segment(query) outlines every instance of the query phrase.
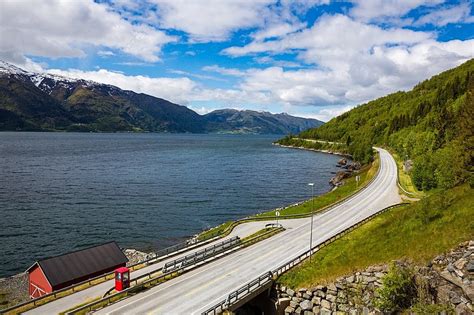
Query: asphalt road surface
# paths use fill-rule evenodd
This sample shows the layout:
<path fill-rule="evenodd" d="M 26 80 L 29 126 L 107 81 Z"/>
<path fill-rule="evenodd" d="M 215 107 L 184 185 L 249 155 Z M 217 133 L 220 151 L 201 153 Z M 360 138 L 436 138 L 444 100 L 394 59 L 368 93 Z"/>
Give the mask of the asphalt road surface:
<path fill-rule="evenodd" d="M 100 297 L 115 285 L 114 280 L 110 280 L 100 284 L 89 288 L 71 295 L 62 298 L 26 312 L 25 314 L 36 314 L 40 315 L 49 314 L 57 314 L 68 310 L 77 305 L 91 301 L 95 298 Z M 131 280 L 139 276 L 158 269 L 164 266 L 168 262 L 221 242 L 235 236 L 244 237 L 252 234 L 264 228 L 269 221 L 261 222 L 251 222 L 239 225 L 226 237 L 215 241 L 207 245 L 203 246 L 187 251 L 175 256 L 131 273 Z M 307 219 L 297 219 L 286 223 L 285 226 L 289 228 L 296 227 Z"/>
<path fill-rule="evenodd" d="M 274 269 L 309 249 L 310 225 L 310 218 L 294 220 L 280 220 L 287 230 L 275 236 L 203 266 L 178 277 L 158 286 L 100 310 L 98 314 L 199 314 L 223 299 L 230 293 L 246 283 L 266 272 Z M 314 216 L 313 239 L 313 244 L 318 244 L 330 238 L 339 232 L 384 208 L 401 202 L 398 192 L 397 181 L 397 170 L 395 162 L 389 153 L 382 149 L 377 149 L 380 153 L 380 171 L 374 181 L 364 190 L 327 212 Z M 260 229 L 266 223 L 258 222 L 240 226 L 240 231 L 244 230 L 248 232 Z M 235 230 L 233 235 L 239 235 L 239 230 Z"/>

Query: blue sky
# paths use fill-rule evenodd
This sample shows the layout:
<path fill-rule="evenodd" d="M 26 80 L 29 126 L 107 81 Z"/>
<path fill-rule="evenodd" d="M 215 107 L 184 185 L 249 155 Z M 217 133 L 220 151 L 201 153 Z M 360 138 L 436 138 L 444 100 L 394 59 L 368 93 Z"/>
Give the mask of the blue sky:
<path fill-rule="evenodd" d="M 458 65 L 474 56 L 474 21 L 472 3 L 467 1 L 417 0 L 396 1 L 386 0 L 345 1 L 201 0 L 109 0 L 47 1 L 5 0 L 0 2 L 0 58 L 32 71 L 42 71 L 97 81 L 164 98 L 204 113 L 220 108 L 248 109 L 281 112 L 327 120 L 359 104 L 394 91 L 410 89 L 414 84 L 439 72 Z"/>

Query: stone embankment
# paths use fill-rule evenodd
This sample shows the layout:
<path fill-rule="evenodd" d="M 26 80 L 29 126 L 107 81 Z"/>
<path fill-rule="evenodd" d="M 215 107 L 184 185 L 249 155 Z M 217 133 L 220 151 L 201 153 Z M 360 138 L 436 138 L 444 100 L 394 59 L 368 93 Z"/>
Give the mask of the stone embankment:
<path fill-rule="evenodd" d="M 375 298 L 379 295 L 376 290 L 382 286 L 383 278 L 388 272 L 388 265 L 370 266 L 362 271 L 353 274 L 338 278 L 335 282 L 310 288 L 295 289 L 276 285 L 280 314 L 302 314 L 306 315 L 319 314 L 382 314 L 374 305 Z M 423 295 L 422 303 L 443 305 L 457 314 L 473 314 L 474 284 L 474 241 L 462 243 L 448 254 L 438 256 L 425 266 L 416 266 L 405 262 L 397 261 L 396 264 L 413 269 L 419 295 Z"/>

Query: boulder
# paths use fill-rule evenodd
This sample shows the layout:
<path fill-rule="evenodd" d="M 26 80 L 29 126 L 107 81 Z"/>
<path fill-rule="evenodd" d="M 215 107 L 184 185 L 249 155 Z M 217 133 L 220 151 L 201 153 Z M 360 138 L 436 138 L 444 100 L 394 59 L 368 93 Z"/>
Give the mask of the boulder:
<path fill-rule="evenodd" d="M 321 301 L 321 298 L 319 297 L 315 297 L 312 299 L 312 303 L 315 305 L 320 305 Z"/>
<path fill-rule="evenodd" d="M 289 306 L 287 307 L 286 307 L 284 311 L 286 315 L 287 314 L 292 314 L 294 312 L 294 308 L 290 306 Z"/>
<path fill-rule="evenodd" d="M 295 291 L 290 288 L 287 288 L 286 293 L 289 294 L 287 295 L 291 297 L 295 296 Z"/>
<path fill-rule="evenodd" d="M 466 268 L 468 272 L 474 272 L 474 260 L 470 260 L 466 267 Z"/>
<path fill-rule="evenodd" d="M 327 286 L 328 290 L 335 291 L 337 291 L 337 288 L 335 284 L 333 283 L 332 283 Z"/>
<path fill-rule="evenodd" d="M 330 301 L 331 302 L 335 302 L 337 297 L 336 296 L 331 294 L 327 294 L 326 296 L 326 300 Z"/>
<path fill-rule="evenodd" d="M 339 186 L 343 184 L 343 179 L 344 179 L 350 176 L 351 173 L 349 172 L 343 171 L 339 171 L 335 176 L 330 179 L 329 183 L 333 185 L 334 186 Z"/>
<path fill-rule="evenodd" d="M 467 262 L 467 260 L 463 258 L 462 258 L 458 260 L 454 263 L 454 265 L 457 269 L 462 270 L 466 264 Z"/>
<path fill-rule="evenodd" d="M 338 165 L 342 165 L 340 166 L 345 165 L 347 164 L 347 159 L 346 158 L 342 158 L 338 161 Z"/>
<path fill-rule="evenodd" d="M 325 307 L 325 309 L 330 310 L 331 308 L 331 303 L 328 301 L 324 299 L 322 299 L 320 304 L 323 310 Z"/>
<path fill-rule="evenodd" d="M 321 308 L 320 311 L 320 315 L 331 315 L 331 313 L 330 309 L 325 308 Z"/>
<path fill-rule="evenodd" d="M 310 310 L 312 309 L 313 305 L 313 303 L 312 302 L 308 300 L 305 300 L 300 303 L 300 306 L 303 311 Z"/>
<path fill-rule="evenodd" d="M 346 278 L 346 280 L 347 282 L 352 283 L 354 282 L 355 278 L 353 275 Z"/>
<path fill-rule="evenodd" d="M 324 298 L 326 294 L 325 292 L 321 290 L 317 290 L 315 293 L 315 297 L 316 296 Z"/>

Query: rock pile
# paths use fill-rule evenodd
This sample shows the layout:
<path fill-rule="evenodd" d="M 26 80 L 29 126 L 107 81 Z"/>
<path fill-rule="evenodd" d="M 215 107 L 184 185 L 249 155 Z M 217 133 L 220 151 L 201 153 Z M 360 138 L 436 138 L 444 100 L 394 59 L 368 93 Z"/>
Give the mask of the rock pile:
<path fill-rule="evenodd" d="M 372 302 L 376 288 L 382 285 L 381 278 L 387 273 L 387 265 L 371 267 L 362 272 L 358 272 L 353 275 L 337 279 L 335 283 L 331 283 L 327 285 L 319 285 L 311 289 L 303 288 L 296 291 L 283 286 L 277 289 L 280 297 L 280 303 L 288 303 L 288 306 L 284 309 L 285 314 L 302 314 L 306 315 L 319 314 L 355 314 L 373 309 Z"/>
<path fill-rule="evenodd" d="M 154 253 L 147 253 L 143 252 L 133 249 L 124 249 L 123 251 L 126 256 L 129 260 L 127 264 L 128 266 L 131 265 L 150 259 L 156 256 Z"/>
<path fill-rule="evenodd" d="M 351 176 L 353 172 L 357 172 L 361 167 L 361 163 L 357 162 L 350 163 L 346 158 L 343 158 L 338 161 L 337 166 L 342 168 L 346 170 L 340 171 L 338 171 L 335 176 L 330 179 L 329 183 L 334 186 L 337 187 L 343 185 L 343 180 Z"/>
<path fill-rule="evenodd" d="M 284 314 L 302 314 L 306 315 L 317 314 L 377 314 L 381 312 L 374 307 L 374 300 L 377 295 L 376 289 L 382 286 L 382 279 L 387 273 L 388 265 L 370 266 L 363 271 L 347 276 L 339 278 L 333 283 L 326 285 L 319 285 L 311 289 L 303 288 L 296 290 L 288 287 L 278 286 L 276 288 L 280 309 L 284 309 Z M 441 304 L 447 306 L 458 314 L 473 314 L 474 285 L 474 240 L 463 243 L 446 255 L 439 255 L 425 266 L 416 266 L 403 262 L 396 262 L 397 264 L 411 267 L 415 272 L 416 283 L 425 283 L 423 303 L 432 304 Z"/>
<path fill-rule="evenodd" d="M 25 272 L 6 278 L 0 278 L 0 309 L 1 309 L 29 300 L 28 285 L 28 276 L 26 272 Z"/>

